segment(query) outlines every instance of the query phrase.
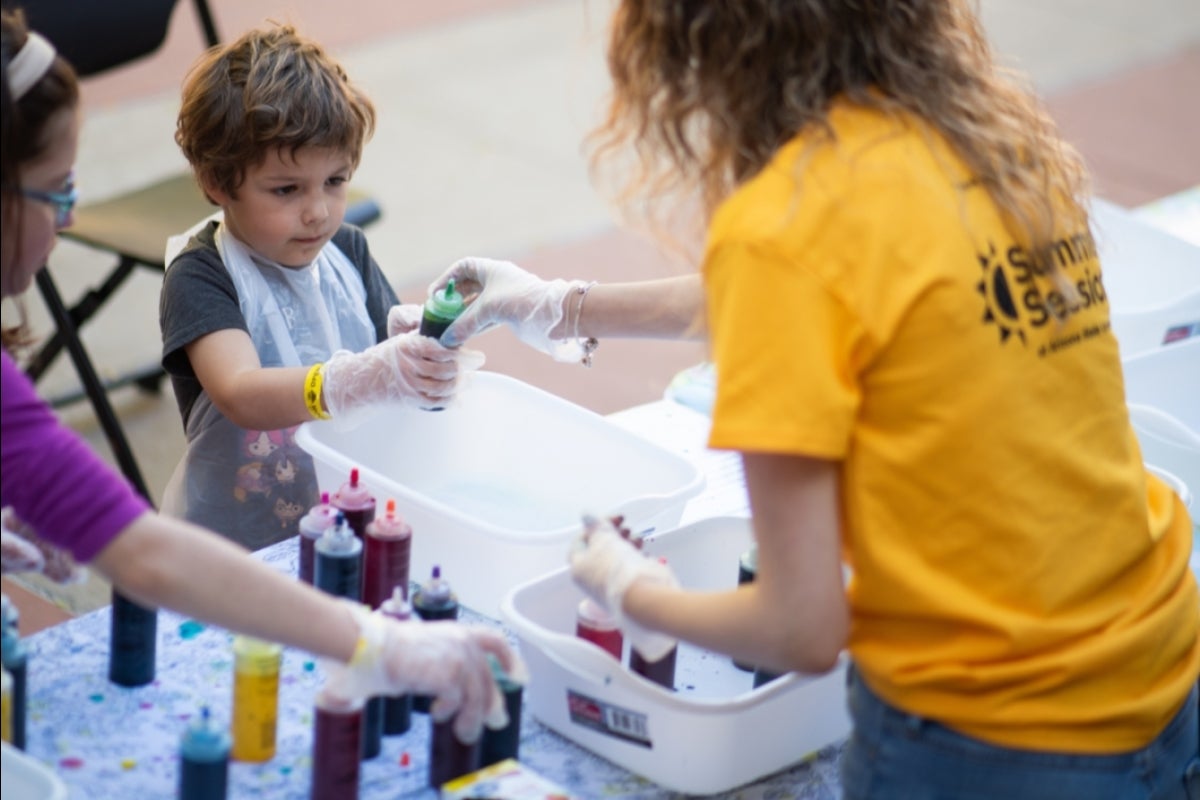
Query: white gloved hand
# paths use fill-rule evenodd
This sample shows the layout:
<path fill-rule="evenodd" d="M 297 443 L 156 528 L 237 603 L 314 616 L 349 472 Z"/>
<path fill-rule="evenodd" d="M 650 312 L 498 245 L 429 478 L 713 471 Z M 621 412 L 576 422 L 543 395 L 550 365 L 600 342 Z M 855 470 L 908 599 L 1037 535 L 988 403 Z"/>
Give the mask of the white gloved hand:
<path fill-rule="evenodd" d="M 503 695 L 495 680 L 488 657 L 494 656 L 512 681 L 523 684 L 528 677 L 524 665 L 500 632 L 449 621 L 425 622 L 418 619 L 399 621 L 369 610 L 363 605 L 347 601 L 360 628 L 360 644 L 350 664 L 324 663 L 327 691 L 340 697 L 355 700 L 374 696 L 416 693 L 435 696 L 429 713 L 438 722 L 454 718 L 453 726 L 456 737 L 467 744 L 479 739 L 484 725 L 498 730 L 508 724 Z"/>
<path fill-rule="evenodd" d="M 377 403 L 398 402 L 411 407 L 445 407 L 452 400 L 465 373 L 480 368 L 485 358 L 479 351 L 446 348 L 436 340 L 411 331 L 385 340 L 360 353 L 338 350 L 322 367 L 323 390 L 326 408 L 334 419 L 354 409 Z"/>
<path fill-rule="evenodd" d="M 78 564 L 68 552 L 43 540 L 31 527 L 18 518 L 11 507 L 4 507 L 0 512 L 0 568 L 4 572 L 40 572 L 58 583 L 71 584 L 80 582 L 86 578 L 86 568 Z"/>
<path fill-rule="evenodd" d="M 619 529 L 610 521 L 585 516 L 583 533 L 573 545 L 569 557 L 572 576 L 577 585 L 595 601 L 607 609 L 636 650 L 648 661 L 656 661 L 664 657 L 676 643 L 673 637 L 646 628 L 625 615 L 622 604 L 626 593 L 636 582 L 647 581 L 679 589 L 678 580 L 665 563 L 645 556 L 630 542 L 628 532 Z"/>
<path fill-rule="evenodd" d="M 418 304 L 398 304 L 389 309 L 387 321 L 387 334 L 389 338 L 418 329 L 420 324 L 424 308 Z"/>
<path fill-rule="evenodd" d="M 525 344 L 552 356 L 557 361 L 580 361 L 585 354 L 584 346 L 568 333 L 551 339 L 551 332 L 563 320 L 565 301 L 572 290 L 585 284 L 581 281 L 543 280 L 510 262 L 481 258 L 466 258 L 458 261 L 430 286 L 430 294 L 443 288 L 453 278 L 458 290 L 469 300 L 466 308 L 442 335 L 441 342 L 450 347 L 458 346 L 473 336 L 499 324 L 507 324 Z"/>

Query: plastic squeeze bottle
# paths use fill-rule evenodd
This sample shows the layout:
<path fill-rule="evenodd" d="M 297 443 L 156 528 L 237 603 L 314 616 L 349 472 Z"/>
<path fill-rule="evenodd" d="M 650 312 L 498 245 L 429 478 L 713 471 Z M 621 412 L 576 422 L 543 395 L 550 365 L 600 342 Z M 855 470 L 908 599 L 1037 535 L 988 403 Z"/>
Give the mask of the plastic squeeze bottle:
<path fill-rule="evenodd" d="M 179 800 L 226 800 L 228 786 L 228 772 L 231 744 L 229 735 L 221 728 L 212 723 L 209 707 L 204 707 L 199 718 L 185 732 L 180 743 Z"/>
<path fill-rule="evenodd" d="M 463 296 L 455 289 L 455 283 L 452 278 L 442 290 L 433 292 L 424 304 L 423 314 L 419 329 L 420 334 L 440 340 L 441 336 L 453 321 L 461 314 L 465 307 Z"/>

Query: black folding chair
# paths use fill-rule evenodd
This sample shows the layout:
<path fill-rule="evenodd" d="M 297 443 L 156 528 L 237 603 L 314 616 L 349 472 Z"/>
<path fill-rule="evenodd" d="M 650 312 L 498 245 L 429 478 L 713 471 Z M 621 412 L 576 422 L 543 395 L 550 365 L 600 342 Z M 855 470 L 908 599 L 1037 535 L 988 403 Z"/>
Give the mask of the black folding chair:
<path fill-rule="evenodd" d="M 164 272 L 164 251 L 167 238 L 184 230 L 214 211 L 197 187 L 191 172 L 181 172 L 151 184 L 99 202 L 77 206 L 72 227 L 61 232 L 63 237 L 117 257 L 117 263 L 104 280 L 69 307 L 64 302 L 47 265 L 36 276 L 37 285 L 57 328 L 23 366 L 34 381 L 41 377 L 65 347 L 82 382 L 82 390 L 53 398 L 49 402 L 58 406 L 88 398 L 124 475 L 148 498 L 145 483 L 124 432 L 112 408 L 107 391 L 130 383 L 148 391 L 159 391 L 164 373 L 158 363 L 106 382 L 101 381 L 79 335 L 80 328 L 107 303 L 138 266 Z M 157 51 L 164 41 L 177 0 L 124 0 L 114 3 L 67 0 L 2 0 L 4 7 L 23 7 L 29 26 L 49 39 L 83 78 L 139 60 Z M 380 218 L 380 208 L 373 199 L 352 190 L 345 220 L 362 227 Z M 207 0 L 191 0 L 209 47 L 220 41 Z"/>

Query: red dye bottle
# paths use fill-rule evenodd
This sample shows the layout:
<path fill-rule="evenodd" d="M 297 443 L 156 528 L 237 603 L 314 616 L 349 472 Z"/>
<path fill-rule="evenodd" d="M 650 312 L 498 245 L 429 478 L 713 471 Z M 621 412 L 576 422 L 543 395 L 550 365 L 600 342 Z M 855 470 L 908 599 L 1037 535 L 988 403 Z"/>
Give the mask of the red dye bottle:
<path fill-rule="evenodd" d="M 453 732 L 453 718 L 443 722 L 433 722 L 431 726 L 429 770 L 429 787 L 437 788 L 449 781 L 477 770 L 481 765 L 481 739 L 477 739 L 473 744 L 466 744 L 460 741 Z"/>
<path fill-rule="evenodd" d="M 359 479 L 359 469 L 353 468 L 350 473 L 349 480 L 340 487 L 331 498 L 332 505 L 338 510 L 344 513 L 348 524 L 360 540 L 364 537 L 367 525 L 374 520 L 376 511 L 376 501 L 367 488 Z"/>
<path fill-rule="evenodd" d="M 629 666 L 632 671 L 673 691 L 678 648 L 674 645 L 669 652 L 662 658 L 656 661 L 647 661 L 635 648 L 631 648 Z"/>
<path fill-rule="evenodd" d="M 619 662 L 622 658 L 623 644 L 623 635 L 611 614 L 598 604 L 589 598 L 585 598 L 578 604 L 576 616 L 576 636 L 594 643 L 614 656 Z"/>
<path fill-rule="evenodd" d="M 358 797 L 360 777 L 360 758 L 363 702 L 346 700 L 322 691 L 315 698 L 312 760 L 312 777 L 311 800 L 341 800 Z"/>
<path fill-rule="evenodd" d="M 362 602 L 372 609 L 377 609 L 391 596 L 395 587 L 400 586 L 407 590 L 409 581 L 412 535 L 412 529 L 396 512 L 396 503 L 394 499 L 388 499 L 385 514 L 367 525 L 364 540 L 364 553 Z"/>

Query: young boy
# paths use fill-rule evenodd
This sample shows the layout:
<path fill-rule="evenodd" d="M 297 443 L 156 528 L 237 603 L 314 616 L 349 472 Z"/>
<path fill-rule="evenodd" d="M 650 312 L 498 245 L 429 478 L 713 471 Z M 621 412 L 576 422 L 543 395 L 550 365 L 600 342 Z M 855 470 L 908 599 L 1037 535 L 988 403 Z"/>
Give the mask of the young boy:
<path fill-rule="evenodd" d="M 307 419 L 337 417 L 356 406 L 388 400 L 425 406 L 442 405 L 454 392 L 459 371 L 474 359 L 411 330 L 419 315 L 400 305 L 393 312 L 395 337 L 388 338 L 388 316 L 398 300 L 369 251 L 362 231 L 343 223 L 347 186 L 374 125 L 374 107 L 319 45 L 284 25 L 255 31 L 202 57 L 187 77 L 175 136 L 208 199 L 222 209 L 223 221 L 206 223 L 168 265 L 160 305 L 164 366 L 171 377 L 186 432 L 188 448 L 165 493 L 164 510 L 227 534 L 254 550 L 293 535 L 298 514 L 318 500 L 314 467 L 293 441 L 294 428 Z"/>

